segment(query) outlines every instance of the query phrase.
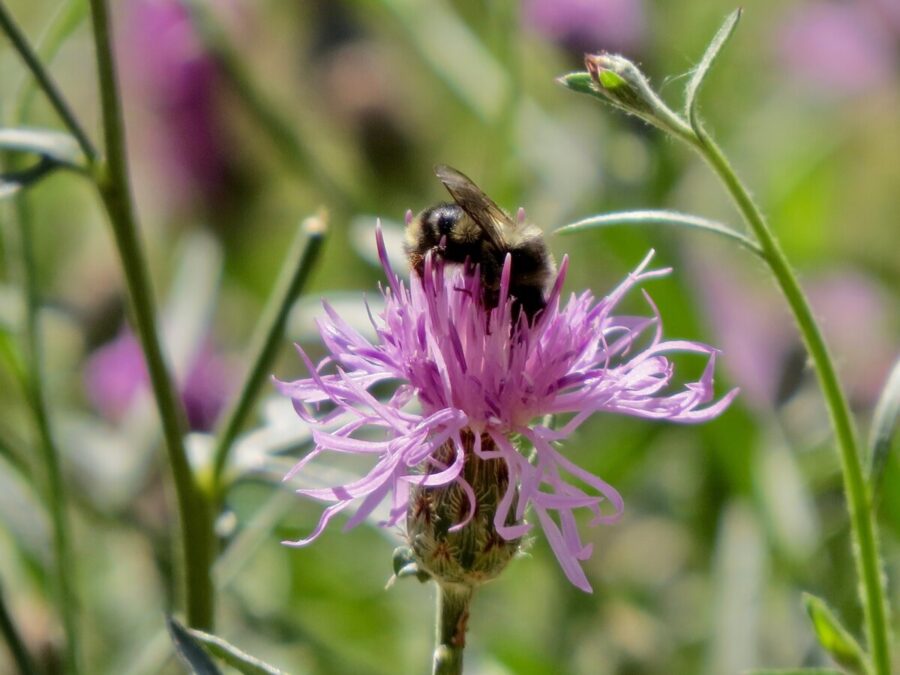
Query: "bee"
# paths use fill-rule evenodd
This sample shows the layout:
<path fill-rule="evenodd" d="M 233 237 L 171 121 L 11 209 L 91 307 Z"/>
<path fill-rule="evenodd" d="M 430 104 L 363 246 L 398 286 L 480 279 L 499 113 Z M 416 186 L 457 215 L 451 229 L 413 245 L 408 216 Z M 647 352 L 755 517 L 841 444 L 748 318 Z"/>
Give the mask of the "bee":
<path fill-rule="evenodd" d="M 479 267 L 484 295 L 485 308 L 491 309 L 498 304 L 501 276 L 506 255 L 511 255 L 511 277 L 509 293 L 531 322 L 546 305 L 546 295 L 555 272 L 555 264 L 545 242 L 540 228 L 524 222 L 524 211 L 516 221 L 492 200 L 463 173 L 448 166 L 439 165 L 433 169 L 453 199 L 453 203 L 446 202 L 427 208 L 412 218 L 408 218 L 405 249 L 411 267 L 420 277 L 423 273 L 425 257 L 429 252 L 447 262 Z"/>

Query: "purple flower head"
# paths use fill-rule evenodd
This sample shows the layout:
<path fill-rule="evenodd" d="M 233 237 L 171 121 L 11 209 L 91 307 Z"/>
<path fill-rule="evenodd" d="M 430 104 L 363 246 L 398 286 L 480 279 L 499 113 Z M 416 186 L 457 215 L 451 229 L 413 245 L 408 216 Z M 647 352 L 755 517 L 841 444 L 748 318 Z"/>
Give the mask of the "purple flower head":
<path fill-rule="evenodd" d="M 334 516 L 352 505 L 358 506 L 347 527 L 361 523 L 385 498 L 392 500 L 386 526 L 397 525 L 406 514 L 411 491 L 454 485 L 467 498 L 449 532 L 463 529 L 478 511 L 479 486 L 467 482 L 463 469 L 470 460 L 502 460 L 509 480 L 493 514 L 493 530 L 506 541 L 520 538 L 533 527 L 523 519 L 530 506 L 569 580 L 584 591 L 592 590 L 580 564 L 591 555 L 592 546 L 583 542 L 576 527 L 575 510 L 589 510 L 592 526 L 618 520 L 624 501 L 614 488 L 569 460 L 556 446 L 597 411 L 690 423 L 712 419 L 728 406 L 736 390 L 713 402 L 713 373 L 716 349 L 695 342 L 663 340 L 658 314 L 648 317 L 612 315 L 613 309 L 627 292 L 646 280 L 668 274 L 668 270 L 647 271 L 652 252 L 609 296 L 599 300 L 586 291 L 562 301 L 562 287 L 568 263 L 564 258 L 544 310 L 530 324 L 509 295 L 511 263 L 509 256 L 503 269 L 498 306 L 487 312 L 482 303 L 481 276 L 473 270 L 427 258 L 422 278 L 414 274 L 407 287 L 390 268 L 379 225 L 376 236 L 389 287 L 383 289 L 385 311 L 373 320 L 377 338 L 371 342 L 349 326 L 327 305 L 318 329 L 330 354 L 316 368 L 301 349 L 311 377 L 278 385 L 294 402 L 298 413 L 314 427 L 314 449 L 293 468 L 292 475 L 324 453 L 352 453 L 371 457 L 375 466 L 362 479 L 333 488 L 299 490 L 303 494 L 329 503 L 312 535 L 290 544 L 301 546 L 314 540 Z M 703 354 L 709 361 L 700 379 L 674 392 L 666 392 L 673 379 L 672 351 Z M 368 389 L 382 382 L 396 383 L 388 400 L 378 400 Z M 313 417 L 306 405 L 331 404 L 334 408 L 322 417 Z M 549 414 L 564 419 L 555 430 L 540 421 Z M 638 351 L 637 340 L 646 336 L 648 344 Z"/>
<path fill-rule="evenodd" d="M 218 99 L 219 69 L 210 54 L 206 52 L 191 22 L 188 11 L 176 0 L 129 0 L 125 14 L 121 48 L 125 76 L 136 89 L 134 97 L 141 102 L 141 109 L 150 116 L 144 120 L 149 154 L 158 159 L 161 173 L 170 192 L 180 201 L 202 200 L 213 201 L 226 190 L 230 161 L 228 139 L 221 114 L 221 103 Z"/>
<path fill-rule="evenodd" d="M 523 6 L 523 19 L 532 29 L 553 41 L 577 51 L 595 51 L 599 50 L 631 52 L 640 47 L 646 29 L 644 11 L 641 0 L 527 0 Z"/>
<path fill-rule="evenodd" d="M 860 94 L 892 80 L 895 69 L 894 64 L 895 56 L 889 16 L 881 18 L 877 7 L 861 3 L 818 2 L 798 5 L 780 28 L 775 42 L 781 59 L 793 77 L 817 93 L 833 96 Z M 884 9 L 886 14 L 889 3 L 885 3 Z"/>
<path fill-rule="evenodd" d="M 125 330 L 116 338 L 102 346 L 92 354 L 85 368 L 85 387 L 91 403 L 106 418 L 115 422 L 123 417 L 139 393 L 148 387 L 149 381 L 143 354 L 136 336 L 129 330 Z M 226 402 L 234 384 L 230 369 L 220 355 L 215 352 L 211 344 L 207 342 L 202 345 L 192 362 L 186 377 L 179 387 L 190 428 L 197 431 L 207 431 L 211 429 Z"/>

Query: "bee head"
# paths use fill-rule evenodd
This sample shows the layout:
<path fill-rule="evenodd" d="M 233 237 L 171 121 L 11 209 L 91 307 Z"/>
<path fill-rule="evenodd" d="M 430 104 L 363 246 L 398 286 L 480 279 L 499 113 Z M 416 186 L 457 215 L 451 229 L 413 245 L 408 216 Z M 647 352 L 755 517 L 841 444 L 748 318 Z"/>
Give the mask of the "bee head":
<path fill-rule="evenodd" d="M 425 228 L 428 232 L 430 238 L 439 243 L 443 239 L 450 240 L 455 227 L 463 217 L 464 213 L 458 205 L 454 204 L 440 204 L 429 209 L 423 216 L 423 221 Z"/>

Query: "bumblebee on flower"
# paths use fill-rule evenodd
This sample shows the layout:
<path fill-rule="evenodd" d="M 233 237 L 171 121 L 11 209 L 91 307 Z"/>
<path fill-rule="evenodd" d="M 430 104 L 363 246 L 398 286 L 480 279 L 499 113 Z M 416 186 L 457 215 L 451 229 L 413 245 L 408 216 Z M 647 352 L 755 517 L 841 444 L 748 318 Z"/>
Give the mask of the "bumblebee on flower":
<path fill-rule="evenodd" d="M 376 463 L 361 479 L 334 488 L 298 490 L 302 494 L 330 503 L 311 535 L 289 544 L 301 546 L 313 541 L 335 515 L 352 506 L 357 507 L 346 528 L 362 523 L 385 498 L 391 501 L 386 527 L 406 522 L 409 542 L 420 569 L 440 582 L 474 586 L 499 574 L 533 524 L 525 520 L 533 513 L 569 581 L 586 592 L 592 590 L 580 563 L 591 556 L 592 546 L 583 542 L 576 526 L 575 509 L 588 509 L 592 526 L 616 521 L 622 513 L 623 499 L 611 485 L 577 466 L 557 447 L 594 413 L 602 411 L 686 423 L 704 422 L 722 413 L 737 393 L 735 389 L 714 402 L 713 379 L 716 349 L 696 342 L 664 340 L 658 314 L 649 317 L 613 316 L 612 311 L 627 292 L 645 281 L 665 275 L 669 270 L 648 270 L 652 252 L 605 298 L 597 300 L 588 290 L 564 300 L 560 297 L 569 262 L 564 258 L 547 296 L 546 307 L 531 321 L 517 311 L 510 292 L 511 257 L 504 261 L 496 307 L 485 309 L 479 272 L 470 266 L 447 264 L 428 255 L 422 275 L 412 275 L 407 288 L 390 267 L 379 225 L 375 235 L 387 282 L 384 312 L 372 319 L 377 338 L 371 342 L 348 325 L 328 304 L 318 327 L 330 355 L 316 367 L 300 349 L 311 377 L 278 385 L 292 399 L 299 414 L 314 427 L 315 448 L 292 469 L 292 476 L 325 452 L 370 455 Z M 707 358 L 703 376 L 673 392 L 666 392 L 673 379 L 672 352 L 693 352 Z M 388 400 L 377 400 L 368 389 L 380 382 L 397 383 Z M 329 402 L 334 408 L 319 418 L 306 406 Z M 550 414 L 565 420 L 553 430 L 539 422 Z M 638 339 L 649 334 L 647 346 L 637 350 Z M 372 430 L 381 430 L 381 438 L 373 440 Z"/>

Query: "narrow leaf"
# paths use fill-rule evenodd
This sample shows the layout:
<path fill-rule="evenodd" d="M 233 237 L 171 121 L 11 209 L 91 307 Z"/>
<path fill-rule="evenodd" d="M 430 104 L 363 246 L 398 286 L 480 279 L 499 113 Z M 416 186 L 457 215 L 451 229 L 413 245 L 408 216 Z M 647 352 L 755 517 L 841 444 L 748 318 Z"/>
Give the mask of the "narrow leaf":
<path fill-rule="evenodd" d="M 8 197 L 36 182 L 55 169 L 63 167 L 81 171 L 84 170 L 81 151 L 76 141 L 70 135 L 60 132 L 41 129 L 19 128 L 0 128 L 0 152 L 29 156 L 28 164 L 23 164 L 0 174 L 0 199 Z M 10 166 L 10 162 L 6 162 L 4 166 Z"/>
<path fill-rule="evenodd" d="M 35 675 L 39 672 L 30 654 L 5 600 L 2 586 L 0 586 L 0 632 L 18 669 L 19 675 Z"/>
<path fill-rule="evenodd" d="M 730 14 L 720 28 L 707 48 L 701 60 L 694 70 L 685 90 L 685 114 L 690 120 L 692 127 L 696 128 L 695 117 L 696 113 L 697 95 L 702 84 L 715 59 L 734 31 L 743 11 L 739 8 Z"/>
<path fill-rule="evenodd" d="M 875 409 L 871 425 L 868 443 L 869 452 L 867 469 L 869 482 L 873 496 L 877 495 L 889 452 L 896 434 L 898 419 L 900 415 L 900 359 L 898 359 L 891 371 Z"/>
<path fill-rule="evenodd" d="M 0 200 L 13 196 L 20 190 L 27 187 L 32 184 L 37 182 L 46 175 L 59 166 L 45 159 L 41 159 L 38 163 L 28 169 L 20 171 L 11 171 L 0 173 Z"/>
<path fill-rule="evenodd" d="M 34 154 L 47 159 L 56 164 L 62 165 L 75 169 L 83 169 L 83 155 L 75 139 L 68 134 L 53 130 L 22 127 L 24 128 L 0 128 L 0 151 L 7 152 L 17 152 Z"/>
<path fill-rule="evenodd" d="M 284 672 L 245 653 L 221 638 L 198 630 L 187 629 L 188 633 L 209 652 L 244 675 L 284 675 Z"/>
<path fill-rule="evenodd" d="M 5 327 L 0 324 L 0 363 L 4 363 L 15 376 L 18 381 L 24 385 L 27 379 L 26 370 L 21 352 L 15 339 L 11 332 L 5 330 Z"/>
<path fill-rule="evenodd" d="M 820 644 L 838 664 L 852 672 L 862 675 L 868 672 L 866 656 L 858 642 L 842 625 L 839 620 L 823 600 L 806 592 L 803 596 L 803 603 L 812 622 L 814 630 Z"/>
<path fill-rule="evenodd" d="M 605 227 L 625 225 L 665 225 L 692 228 L 709 232 L 731 239 L 760 257 L 763 253 L 758 244 L 748 237 L 726 225 L 700 217 L 672 211 L 660 210 L 641 210 L 633 211 L 616 212 L 595 216 L 572 223 L 557 229 L 555 233 L 568 234 L 595 227 Z"/>
<path fill-rule="evenodd" d="M 570 89 L 578 93 L 587 94 L 592 95 L 605 101 L 607 98 L 598 92 L 589 73 L 585 71 L 578 71 L 557 78 L 557 82 Z"/>
<path fill-rule="evenodd" d="M 188 630 L 172 617 L 167 617 L 166 621 L 169 632 L 178 655 L 193 675 L 221 675 L 220 671 Z"/>

